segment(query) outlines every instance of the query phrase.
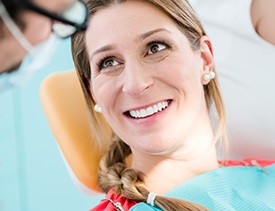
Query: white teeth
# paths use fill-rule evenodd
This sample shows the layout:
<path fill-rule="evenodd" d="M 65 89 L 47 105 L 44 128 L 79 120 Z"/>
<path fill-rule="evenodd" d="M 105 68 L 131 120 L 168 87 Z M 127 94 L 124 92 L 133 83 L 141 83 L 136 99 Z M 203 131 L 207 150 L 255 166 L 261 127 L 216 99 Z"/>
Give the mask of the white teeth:
<path fill-rule="evenodd" d="M 158 106 L 156 105 L 153 106 L 154 113 L 158 112 Z"/>
<path fill-rule="evenodd" d="M 136 110 L 132 110 L 129 112 L 131 117 L 137 118 L 141 118 L 146 117 L 163 110 L 168 107 L 168 101 L 164 101 L 162 102 L 161 102 L 152 106 L 150 106 L 145 109 Z"/>
<path fill-rule="evenodd" d="M 147 113 L 145 109 L 141 109 L 140 112 L 140 116 L 143 117 L 147 116 Z"/>
<path fill-rule="evenodd" d="M 137 116 L 135 111 L 130 111 L 130 114 L 131 116 L 136 118 Z"/>
<path fill-rule="evenodd" d="M 147 115 L 152 115 L 154 112 L 153 107 L 149 107 L 146 109 Z"/>
<path fill-rule="evenodd" d="M 162 109 L 162 103 L 160 103 L 162 102 L 158 103 L 158 110 L 161 111 Z"/>

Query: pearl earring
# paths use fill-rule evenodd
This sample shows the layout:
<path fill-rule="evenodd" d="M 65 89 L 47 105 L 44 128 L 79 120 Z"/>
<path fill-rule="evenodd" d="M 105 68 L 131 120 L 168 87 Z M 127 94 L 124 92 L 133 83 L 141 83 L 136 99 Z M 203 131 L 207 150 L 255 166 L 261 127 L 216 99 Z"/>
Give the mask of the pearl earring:
<path fill-rule="evenodd" d="M 94 110 L 99 113 L 102 113 L 102 108 L 98 105 L 97 104 L 94 106 Z"/>
<path fill-rule="evenodd" d="M 204 80 L 207 81 L 208 81 L 215 78 L 215 73 L 212 71 L 208 72 L 210 73 L 205 73 L 203 76 Z"/>

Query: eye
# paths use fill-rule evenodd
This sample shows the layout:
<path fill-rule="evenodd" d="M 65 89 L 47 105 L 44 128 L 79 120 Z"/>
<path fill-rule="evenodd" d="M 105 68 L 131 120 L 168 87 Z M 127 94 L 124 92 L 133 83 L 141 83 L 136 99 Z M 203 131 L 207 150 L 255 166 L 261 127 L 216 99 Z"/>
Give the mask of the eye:
<path fill-rule="evenodd" d="M 149 43 L 149 49 L 147 54 L 150 55 L 151 55 L 164 50 L 168 48 L 168 45 L 164 43 L 160 42 L 159 42 L 153 41 L 155 42 Z"/>
<path fill-rule="evenodd" d="M 106 57 L 108 58 L 104 58 L 101 60 L 100 61 L 98 65 L 99 69 L 102 70 L 100 69 L 105 69 L 111 67 L 113 67 L 119 65 L 119 62 L 115 60 L 115 59 L 111 57 Z"/>

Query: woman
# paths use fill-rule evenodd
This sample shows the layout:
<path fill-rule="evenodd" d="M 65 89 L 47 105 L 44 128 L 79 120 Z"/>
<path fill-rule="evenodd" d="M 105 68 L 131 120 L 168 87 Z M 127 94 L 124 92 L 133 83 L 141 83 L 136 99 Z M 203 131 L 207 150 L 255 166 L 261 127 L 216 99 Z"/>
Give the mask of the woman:
<path fill-rule="evenodd" d="M 99 187 L 108 195 L 94 210 L 153 210 L 157 209 L 168 210 L 237 210 L 247 206 L 257 210 L 259 199 L 261 203 L 260 210 L 264 210 L 268 207 L 275 208 L 275 203 L 267 199 L 275 194 L 266 186 L 275 186 L 274 164 L 261 171 L 256 167 L 234 167 L 220 168 L 222 164 L 232 166 L 233 162 L 219 162 L 216 156 L 217 152 L 216 147 L 218 139 L 222 140 L 225 136 L 225 114 L 213 66 L 213 55 L 211 42 L 205 33 L 188 2 L 180 0 L 152 0 L 146 1 L 92 0 L 87 2 L 91 18 L 89 27 L 86 33 L 77 33 L 72 40 L 72 48 L 74 60 L 91 115 L 91 120 L 95 135 L 102 150 L 108 150 L 101 160 L 99 172 Z M 115 133 L 112 140 L 106 140 L 105 128 L 100 124 L 104 117 Z M 263 194 L 256 199 L 249 197 L 260 190 L 253 187 L 261 177 L 261 190 Z M 210 108 L 217 112 L 217 121 L 211 120 L 209 116 Z M 242 185 L 249 194 L 242 195 Z M 224 194 L 219 194 L 221 185 Z M 215 132 L 211 123 L 215 124 Z M 240 165 L 241 161 L 234 164 Z M 130 159 L 125 159 L 130 155 Z"/>

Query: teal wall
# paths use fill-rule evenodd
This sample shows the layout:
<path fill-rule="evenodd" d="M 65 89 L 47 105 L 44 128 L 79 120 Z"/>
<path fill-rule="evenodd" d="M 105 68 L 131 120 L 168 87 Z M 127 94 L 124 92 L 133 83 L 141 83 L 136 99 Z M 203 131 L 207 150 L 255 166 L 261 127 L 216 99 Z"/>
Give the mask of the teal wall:
<path fill-rule="evenodd" d="M 17 88 L 0 94 L 0 211 L 57 211 L 86 211 L 100 201 L 100 197 L 92 197 L 86 195 L 76 188 L 69 176 L 60 154 L 54 137 L 49 126 L 43 111 L 39 97 L 39 90 L 42 79 L 52 72 L 68 70 L 73 68 L 73 64 L 70 52 L 69 40 L 61 42 L 52 62 L 39 71 L 30 83 L 24 87 L 19 89 Z"/>

